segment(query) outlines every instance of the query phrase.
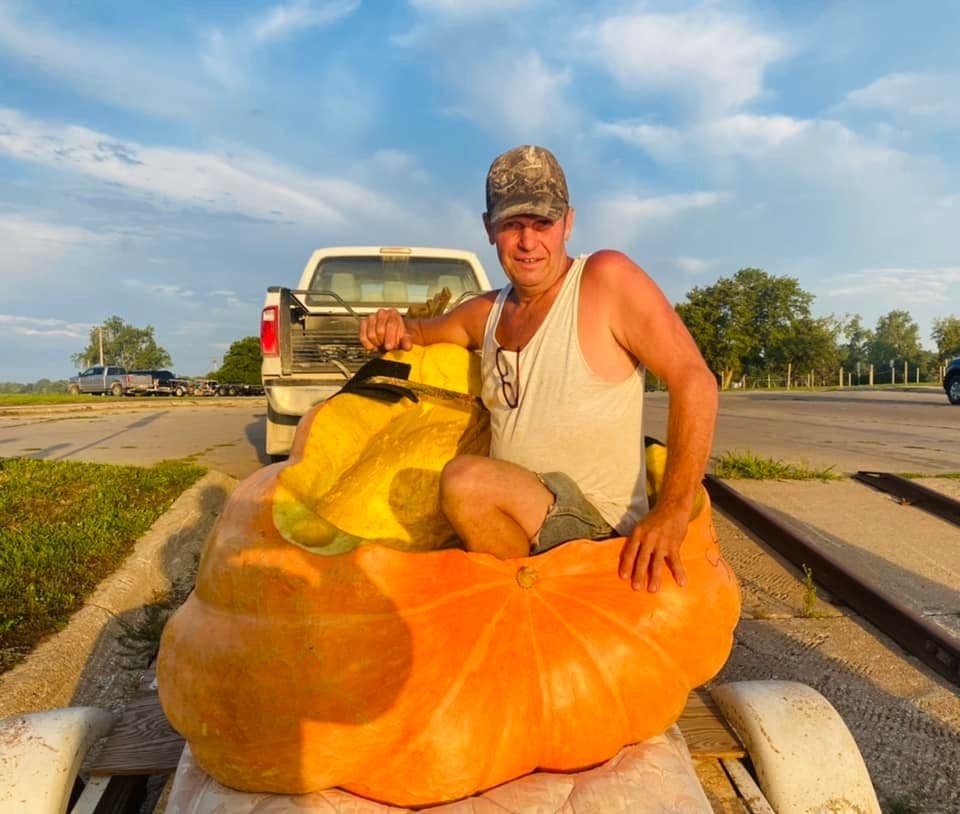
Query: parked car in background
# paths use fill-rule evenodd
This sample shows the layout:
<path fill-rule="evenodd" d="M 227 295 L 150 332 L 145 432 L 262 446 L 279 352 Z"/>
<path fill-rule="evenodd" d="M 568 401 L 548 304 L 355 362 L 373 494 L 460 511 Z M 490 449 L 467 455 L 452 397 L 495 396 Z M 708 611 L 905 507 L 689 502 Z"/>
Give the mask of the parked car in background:
<path fill-rule="evenodd" d="M 943 384 L 946 394 L 951 404 L 960 405 L 960 356 L 951 360 L 946 369 Z"/>
<path fill-rule="evenodd" d="M 87 369 L 70 378 L 68 384 L 68 392 L 75 395 L 80 393 L 121 396 L 133 387 L 153 381 L 148 377 L 134 377 L 129 374 L 124 367 L 114 366 L 97 365 Z"/>
<path fill-rule="evenodd" d="M 155 369 L 126 371 L 124 367 L 98 365 L 90 368 L 69 379 L 68 392 L 72 394 L 108 394 L 116 396 L 127 395 L 163 395 L 184 396 L 192 391 L 192 381 L 177 377 L 172 371 Z"/>
<path fill-rule="evenodd" d="M 179 383 L 186 384 L 186 380 L 180 379 L 171 371 L 150 369 L 151 370 L 138 370 L 130 371 L 131 382 L 126 392 L 137 394 L 152 394 L 173 395 Z"/>

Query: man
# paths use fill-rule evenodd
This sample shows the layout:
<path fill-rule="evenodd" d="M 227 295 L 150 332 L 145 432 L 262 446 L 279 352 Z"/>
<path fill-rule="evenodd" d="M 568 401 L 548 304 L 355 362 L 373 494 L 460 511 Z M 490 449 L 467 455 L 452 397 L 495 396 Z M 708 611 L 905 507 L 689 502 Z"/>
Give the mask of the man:
<path fill-rule="evenodd" d="M 667 567 L 680 586 L 687 582 L 679 553 L 694 499 L 709 456 L 718 404 L 716 382 L 687 330 L 652 278 L 622 253 L 604 250 L 573 259 L 565 251 L 575 221 L 564 175 L 554 156 L 545 148 L 526 145 L 495 158 L 487 177 L 484 225 L 510 285 L 468 301 L 441 317 L 405 320 L 395 309 L 383 309 L 361 321 L 360 338 L 366 348 L 388 350 L 447 341 L 482 351 L 483 400 L 491 415 L 491 457 L 461 456 L 447 464 L 441 478 L 441 507 L 469 551 L 486 551 L 504 558 L 534 554 L 571 539 L 625 536 L 618 573 L 636 589 L 659 590 Z M 663 488 L 655 507 L 648 511 L 645 488 L 642 417 L 644 369 L 653 372 L 669 388 L 668 457 Z"/>

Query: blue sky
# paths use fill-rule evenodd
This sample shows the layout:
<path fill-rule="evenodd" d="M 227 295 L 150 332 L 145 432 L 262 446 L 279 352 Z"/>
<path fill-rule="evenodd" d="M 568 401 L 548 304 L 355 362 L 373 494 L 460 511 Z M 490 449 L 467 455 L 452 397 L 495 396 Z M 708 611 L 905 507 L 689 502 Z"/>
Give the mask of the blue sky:
<path fill-rule="evenodd" d="M 520 143 L 545 143 L 563 163 L 578 216 L 570 252 L 622 248 L 655 277 L 672 301 L 749 265 L 796 278 L 815 298 L 815 315 L 860 313 L 868 326 L 895 307 L 911 312 L 928 347 L 931 318 L 960 313 L 960 51 L 958 2 L 570 2 L 566 0 L 310 0 L 217 3 L 0 0 L 0 378 L 3 382 L 71 375 L 70 355 L 84 348 L 90 326 L 115 314 L 138 327 L 150 324 L 181 375 L 199 375 L 218 365 L 231 341 L 255 334 L 267 285 L 294 285 L 313 247 L 365 243 L 449 246 L 476 250 L 496 285 L 505 280 L 481 228 L 484 174 L 494 155 Z"/>

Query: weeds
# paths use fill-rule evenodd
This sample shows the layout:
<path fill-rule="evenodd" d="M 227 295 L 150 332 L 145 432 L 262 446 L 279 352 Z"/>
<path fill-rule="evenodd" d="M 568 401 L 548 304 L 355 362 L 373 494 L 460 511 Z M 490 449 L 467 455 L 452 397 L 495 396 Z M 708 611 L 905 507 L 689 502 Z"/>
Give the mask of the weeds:
<path fill-rule="evenodd" d="M 818 616 L 817 605 L 817 588 L 813 580 L 812 573 L 812 569 L 804 563 L 802 569 L 804 573 L 803 590 L 800 613 L 801 617 L 806 618 L 814 618 Z"/>
<path fill-rule="evenodd" d="M 183 491 L 203 474 L 204 468 L 180 461 L 166 461 L 151 467 L 118 466 L 73 462 L 53 462 L 22 458 L 0 460 L 0 673 L 20 661 L 41 639 L 62 627 L 99 583 L 121 563 L 137 540 Z"/>
<path fill-rule="evenodd" d="M 725 453 L 717 459 L 714 469 L 716 477 L 730 479 L 787 480 L 818 480 L 825 481 L 837 479 L 841 476 L 834 472 L 832 466 L 818 469 L 811 468 L 804 461 L 800 464 L 791 464 L 776 459 L 759 457 L 747 450 L 743 452 L 731 451 Z"/>

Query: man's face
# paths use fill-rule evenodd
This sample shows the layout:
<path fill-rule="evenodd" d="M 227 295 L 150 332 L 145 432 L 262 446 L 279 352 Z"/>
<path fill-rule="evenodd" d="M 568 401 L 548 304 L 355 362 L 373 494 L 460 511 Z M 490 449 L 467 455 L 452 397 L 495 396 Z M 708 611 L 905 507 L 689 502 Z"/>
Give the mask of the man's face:
<path fill-rule="evenodd" d="M 569 207 L 563 217 L 555 221 L 535 215 L 522 215 L 512 216 L 494 224 L 484 215 L 484 222 L 490 242 L 495 246 L 501 265 L 511 281 L 518 285 L 534 286 L 543 281 L 551 282 L 566 266 L 566 251 L 565 244 L 572 230 L 574 215 L 573 209 Z"/>

